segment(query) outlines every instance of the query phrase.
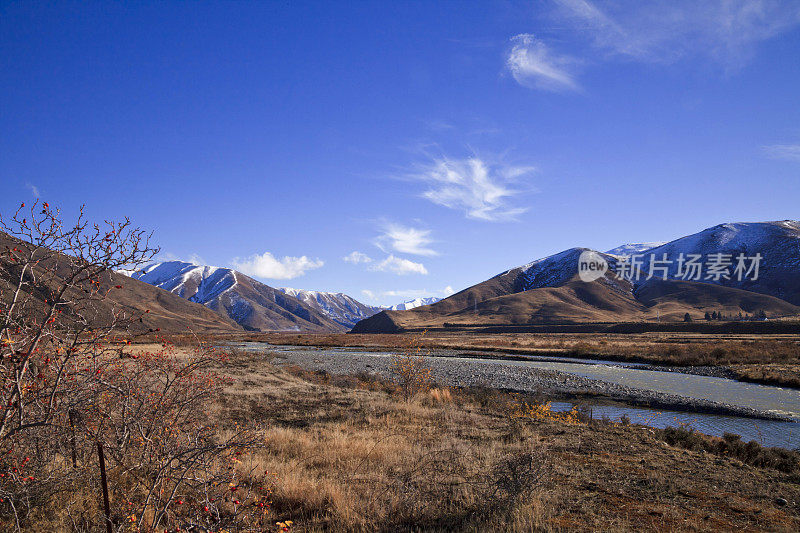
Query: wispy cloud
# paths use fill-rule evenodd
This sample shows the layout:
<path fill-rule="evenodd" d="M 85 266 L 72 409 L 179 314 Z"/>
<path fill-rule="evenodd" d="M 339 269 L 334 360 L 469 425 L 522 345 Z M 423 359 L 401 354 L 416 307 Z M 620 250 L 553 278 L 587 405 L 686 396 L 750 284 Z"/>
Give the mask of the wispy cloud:
<path fill-rule="evenodd" d="M 208 264 L 204 258 L 197 253 L 192 253 L 189 257 L 188 262 L 198 265 L 206 265 Z"/>
<path fill-rule="evenodd" d="M 672 62 L 687 56 L 707 57 L 721 64 L 727 69 L 740 68 L 752 58 L 758 44 L 800 24 L 800 3 L 769 0 L 672 0 L 668 2 L 644 2 L 637 0 L 606 2 L 593 2 L 589 0 L 555 0 L 558 5 L 557 16 L 561 22 L 571 23 L 571 29 L 581 36 L 588 36 L 593 46 L 607 56 L 623 56 L 645 62 Z"/>
<path fill-rule="evenodd" d="M 380 262 L 370 267 L 370 270 L 385 272 L 390 272 L 399 275 L 417 274 L 426 275 L 429 273 L 422 263 L 415 262 L 402 258 L 397 257 L 391 254 Z"/>
<path fill-rule="evenodd" d="M 436 251 L 428 247 L 434 240 L 430 237 L 431 230 L 417 228 L 406 226 L 396 223 L 385 223 L 382 234 L 375 239 L 374 243 L 383 251 L 388 253 L 392 250 L 402 253 L 425 256 L 434 256 L 439 254 Z"/>
<path fill-rule="evenodd" d="M 32 195 L 37 198 L 40 198 L 40 193 L 38 187 L 30 183 L 26 183 L 27 188 L 31 191 Z"/>
<path fill-rule="evenodd" d="M 512 205 L 511 200 L 523 191 L 512 186 L 524 176 L 534 171 L 532 166 L 512 166 L 499 163 L 492 163 L 476 157 L 455 160 L 442 157 L 433 159 L 432 163 L 420 167 L 410 178 L 430 183 L 430 187 L 423 193 L 422 197 L 440 206 L 463 211 L 467 218 L 486 221 L 503 221 L 514 220 L 528 209 Z"/>
<path fill-rule="evenodd" d="M 342 258 L 344 262 L 348 262 L 354 264 L 364 263 L 368 263 L 372 262 L 372 258 L 366 254 L 358 251 L 354 251 Z"/>
<path fill-rule="evenodd" d="M 507 55 L 506 66 L 516 81 L 522 85 L 528 87 L 551 91 L 578 90 L 578 85 L 571 70 L 576 62 L 572 57 L 554 54 L 543 42 L 532 35 L 527 33 L 517 35 L 511 39 L 513 44 Z"/>
<path fill-rule="evenodd" d="M 280 259 L 276 258 L 269 252 L 265 252 L 260 255 L 256 254 L 248 258 L 243 259 L 235 258 L 232 262 L 234 268 L 245 274 L 263 278 L 274 279 L 292 279 L 304 275 L 307 271 L 319 268 L 323 266 L 324 262 L 318 259 L 310 259 L 306 256 L 296 257 L 287 256 Z"/>
<path fill-rule="evenodd" d="M 370 290 L 365 289 L 361 291 L 361 292 L 364 296 L 371 300 L 377 300 L 377 296 L 374 292 Z"/>
<path fill-rule="evenodd" d="M 781 159 L 795 161 L 800 161 L 800 144 L 780 144 L 774 145 L 763 146 L 762 149 L 767 156 L 774 159 Z"/>

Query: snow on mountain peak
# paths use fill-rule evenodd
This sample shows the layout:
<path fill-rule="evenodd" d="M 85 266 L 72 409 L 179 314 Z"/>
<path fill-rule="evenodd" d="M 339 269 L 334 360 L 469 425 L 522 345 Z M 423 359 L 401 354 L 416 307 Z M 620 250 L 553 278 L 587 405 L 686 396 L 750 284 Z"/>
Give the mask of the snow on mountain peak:
<path fill-rule="evenodd" d="M 621 256 L 637 254 L 643 253 L 649 250 L 667 244 L 664 242 L 644 242 L 642 243 L 627 243 L 607 251 L 606 253 L 610 255 Z"/>
<path fill-rule="evenodd" d="M 435 297 L 426 297 L 422 298 L 417 298 L 398 304 L 391 306 L 386 309 L 397 311 L 408 310 L 427 305 L 433 304 L 441 300 L 441 298 Z"/>

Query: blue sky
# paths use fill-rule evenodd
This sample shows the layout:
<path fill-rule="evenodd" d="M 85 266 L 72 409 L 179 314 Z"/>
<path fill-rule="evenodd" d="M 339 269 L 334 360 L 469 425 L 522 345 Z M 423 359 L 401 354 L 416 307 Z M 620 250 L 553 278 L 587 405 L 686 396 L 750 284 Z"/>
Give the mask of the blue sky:
<path fill-rule="evenodd" d="M 386 2 L 62 3 L 0 2 L 0 213 L 38 196 L 72 215 L 82 202 L 93 219 L 125 216 L 154 232 L 164 258 L 196 259 L 212 265 L 237 267 L 272 285 L 346 292 L 370 304 L 389 304 L 424 295 L 444 296 L 522 263 L 578 245 L 605 250 L 626 242 L 669 240 L 722 222 L 798 219 L 800 186 L 800 3 L 760 1 L 612 2 L 567 0 L 532 2 Z"/>

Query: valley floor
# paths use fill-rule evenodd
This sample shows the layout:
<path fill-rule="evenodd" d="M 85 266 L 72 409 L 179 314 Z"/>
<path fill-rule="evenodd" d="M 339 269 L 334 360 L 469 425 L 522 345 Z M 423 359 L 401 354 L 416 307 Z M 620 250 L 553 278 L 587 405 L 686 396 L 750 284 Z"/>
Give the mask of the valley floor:
<path fill-rule="evenodd" d="M 423 348 L 437 348 L 528 355 L 571 356 L 620 361 L 635 361 L 659 365 L 682 371 L 692 371 L 692 367 L 703 367 L 700 372 L 715 371 L 724 376 L 751 382 L 800 389 L 800 335 L 764 335 L 668 333 L 621 334 L 573 333 L 502 334 L 439 333 L 415 334 L 308 334 L 270 333 L 231 337 L 240 340 L 248 340 L 293 345 L 331 347 L 335 346 L 395 349 L 417 345 Z"/>
<path fill-rule="evenodd" d="M 268 356 L 234 350 L 228 363 L 217 370 L 233 379 L 214 413 L 224 426 L 247 423 L 264 426 L 265 447 L 248 461 L 277 474 L 278 485 L 272 501 L 276 520 L 293 520 L 295 531 L 455 531 L 738 530 L 800 531 L 800 465 L 798 454 L 701 436 L 681 430 L 659 430 L 638 426 L 574 420 L 542 411 L 527 412 L 515 396 L 484 389 L 438 390 L 420 394 L 409 402 L 397 398 L 390 383 L 374 379 L 338 376 L 271 364 Z"/>

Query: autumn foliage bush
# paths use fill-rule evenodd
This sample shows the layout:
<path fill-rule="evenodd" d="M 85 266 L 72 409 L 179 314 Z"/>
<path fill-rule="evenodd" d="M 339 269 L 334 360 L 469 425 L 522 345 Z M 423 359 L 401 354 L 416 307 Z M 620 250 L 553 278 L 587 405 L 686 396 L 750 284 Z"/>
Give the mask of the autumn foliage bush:
<path fill-rule="evenodd" d="M 398 391 L 404 400 L 408 401 L 413 398 L 416 394 L 430 390 L 433 384 L 431 369 L 424 357 L 421 339 L 417 339 L 403 352 L 392 355 L 389 371 L 398 387 Z"/>
<path fill-rule="evenodd" d="M 110 292 L 124 288 L 113 281 L 112 270 L 139 266 L 157 253 L 141 230 L 131 227 L 129 221 L 88 225 L 81 214 L 74 225 L 65 226 L 57 210 L 38 202 L 26 210 L 24 204 L 9 218 L 0 217 L 4 249 L 0 249 L 0 530 L 148 531 L 179 530 L 208 531 L 261 531 L 269 529 L 269 502 L 275 479 L 270 474 L 247 466 L 247 454 L 260 444 L 256 431 L 248 427 L 218 428 L 209 415 L 211 400 L 223 384 L 210 368 L 225 357 L 199 342 L 189 357 L 179 353 L 164 339 L 158 351 L 135 351 L 129 346 L 131 327 L 142 319 L 129 309 L 108 302 Z"/>

